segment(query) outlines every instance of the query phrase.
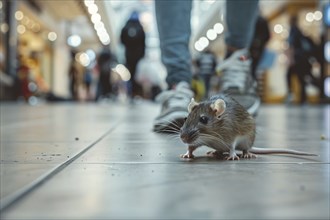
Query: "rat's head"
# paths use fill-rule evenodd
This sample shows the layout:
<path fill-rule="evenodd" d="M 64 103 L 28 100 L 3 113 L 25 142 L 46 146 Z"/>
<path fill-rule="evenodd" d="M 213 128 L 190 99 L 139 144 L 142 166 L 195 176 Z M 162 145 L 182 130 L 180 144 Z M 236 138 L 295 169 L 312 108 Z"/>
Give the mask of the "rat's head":
<path fill-rule="evenodd" d="M 206 134 L 210 134 L 215 123 L 219 122 L 221 120 L 222 116 L 226 109 L 226 105 L 223 99 L 218 99 L 212 102 L 197 103 L 193 98 L 188 106 L 188 111 L 189 113 L 180 131 L 180 137 L 184 143 L 195 145 L 202 145 L 203 141 L 202 138 L 205 137 L 207 138 Z"/>

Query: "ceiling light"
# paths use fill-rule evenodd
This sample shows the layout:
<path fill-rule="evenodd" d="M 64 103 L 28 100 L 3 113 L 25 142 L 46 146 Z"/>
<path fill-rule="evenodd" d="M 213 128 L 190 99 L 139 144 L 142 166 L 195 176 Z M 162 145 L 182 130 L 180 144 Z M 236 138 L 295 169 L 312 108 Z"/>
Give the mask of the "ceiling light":
<path fill-rule="evenodd" d="M 115 70 L 120 76 L 123 81 L 129 81 L 131 77 L 131 75 L 129 71 L 124 65 L 120 64 L 118 64 L 115 68 Z"/>
<path fill-rule="evenodd" d="M 26 30 L 25 26 L 23 25 L 18 25 L 17 28 L 17 32 L 20 34 L 24 34 Z"/>
<path fill-rule="evenodd" d="M 84 3 L 88 10 L 91 16 L 91 20 L 94 25 L 94 28 L 96 32 L 99 39 L 103 45 L 106 45 L 110 43 L 110 38 L 108 33 L 103 22 L 102 21 L 101 15 L 98 12 L 98 8 L 96 4 L 95 5 L 94 0 L 85 0 Z"/>
<path fill-rule="evenodd" d="M 104 45 L 106 45 L 110 44 L 110 38 L 107 39 L 100 42 Z"/>
<path fill-rule="evenodd" d="M 7 33 L 9 29 L 9 27 L 7 23 L 4 23 L 0 25 L 1 32 L 3 33 Z"/>
<path fill-rule="evenodd" d="M 92 3 L 89 7 L 88 5 L 88 12 L 92 15 L 98 12 L 98 8 L 97 5 L 93 4 Z"/>
<path fill-rule="evenodd" d="M 215 40 L 217 36 L 217 34 L 214 29 L 209 29 L 206 34 L 207 38 L 210 40 Z"/>
<path fill-rule="evenodd" d="M 220 23 L 216 23 L 213 28 L 214 30 L 217 34 L 221 34 L 224 30 L 224 26 Z"/>
<path fill-rule="evenodd" d="M 72 36 L 68 37 L 67 41 L 68 45 L 72 46 L 73 47 L 77 47 L 81 44 L 81 40 L 80 36 L 76 35 L 70 35 Z"/>
<path fill-rule="evenodd" d="M 201 51 L 204 49 L 198 40 L 196 43 L 195 41 L 195 45 L 194 45 L 196 50 L 200 52 Z"/>
<path fill-rule="evenodd" d="M 199 40 L 200 43 L 203 48 L 206 48 L 209 44 L 209 40 L 205 37 L 201 37 Z"/>
<path fill-rule="evenodd" d="M 108 35 L 106 30 L 104 28 L 102 29 L 98 29 L 97 31 L 97 35 L 100 37 L 104 35 Z"/>
<path fill-rule="evenodd" d="M 48 39 L 51 41 L 55 41 L 57 38 L 57 34 L 54 32 L 49 32 L 48 35 Z"/>
<path fill-rule="evenodd" d="M 315 20 L 319 21 L 320 20 L 322 19 L 323 15 L 321 11 L 315 11 L 314 14 L 314 16 L 313 16 Z"/>
<path fill-rule="evenodd" d="M 24 16 L 23 12 L 21 11 L 16 11 L 15 14 L 15 18 L 18 20 L 22 20 Z"/>
<path fill-rule="evenodd" d="M 91 61 L 95 60 L 96 56 L 95 52 L 91 49 L 86 50 L 86 53 Z"/>
<path fill-rule="evenodd" d="M 104 28 L 104 23 L 101 21 L 94 24 L 94 29 L 97 30 L 101 28 Z"/>
<path fill-rule="evenodd" d="M 84 3 L 86 7 L 88 7 L 93 4 L 94 4 L 94 0 L 84 0 Z"/>
<path fill-rule="evenodd" d="M 105 42 L 109 40 L 110 38 L 108 34 L 103 34 L 105 35 L 100 36 L 100 40 L 103 42 Z"/>
<path fill-rule="evenodd" d="M 79 62 L 85 67 L 89 65 L 90 64 L 90 60 L 89 56 L 85 53 L 83 52 L 82 54 L 81 52 L 78 58 Z"/>
<path fill-rule="evenodd" d="M 310 13 L 307 13 L 305 18 L 307 22 L 312 22 L 314 19 L 314 14 L 312 12 L 308 12 Z"/>
<path fill-rule="evenodd" d="M 101 17 L 100 14 L 96 13 L 91 16 L 91 21 L 95 24 L 101 21 Z"/>
<path fill-rule="evenodd" d="M 283 32 L 283 26 L 279 24 L 276 24 L 274 27 L 274 32 L 278 34 Z"/>

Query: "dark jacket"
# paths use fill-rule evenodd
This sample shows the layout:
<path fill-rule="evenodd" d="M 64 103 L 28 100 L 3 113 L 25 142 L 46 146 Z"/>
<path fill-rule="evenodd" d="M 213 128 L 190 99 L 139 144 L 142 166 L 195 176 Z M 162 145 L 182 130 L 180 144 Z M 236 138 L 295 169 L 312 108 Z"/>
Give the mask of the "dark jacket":
<path fill-rule="evenodd" d="M 143 57 L 144 57 L 145 51 L 145 33 L 141 24 L 139 20 L 133 19 L 129 19 L 126 24 L 123 28 L 121 32 L 121 42 L 124 44 L 126 51 L 125 50 L 126 59 L 139 59 Z"/>

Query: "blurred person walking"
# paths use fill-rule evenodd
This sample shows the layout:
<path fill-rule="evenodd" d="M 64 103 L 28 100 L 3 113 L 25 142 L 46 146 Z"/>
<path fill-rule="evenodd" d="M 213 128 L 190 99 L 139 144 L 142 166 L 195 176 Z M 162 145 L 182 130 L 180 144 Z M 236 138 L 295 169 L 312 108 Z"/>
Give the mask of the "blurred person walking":
<path fill-rule="evenodd" d="M 120 38 L 122 43 L 125 47 L 126 66 L 131 74 L 131 78 L 129 82 L 129 94 L 132 99 L 136 96 L 142 96 L 143 94 L 142 86 L 138 83 L 135 80 L 136 69 L 137 65 L 141 58 L 143 58 L 145 54 L 145 33 L 142 25 L 139 20 L 139 15 L 137 11 L 133 11 L 131 15 L 122 30 Z"/>
<path fill-rule="evenodd" d="M 205 97 L 203 98 L 207 98 L 210 90 L 210 81 L 211 77 L 215 74 L 215 69 L 217 65 L 217 62 L 215 54 L 211 51 L 207 49 L 207 50 L 200 53 L 196 60 L 197 72 L 198 76 L 201 77 L 205 85 Z"/>
<path fill-rule="evenodd" d="M 194 95 L 190 87 L 192 78 L 191 65 L 192 67 L 191 56 L 189 50 L 189 43 L 191 32 L 190 21 L 191 17 L 192 1 L 168 1 L 156 0 L 155 5 L 162 57 L 162 61 L 166 67 L 168 75 L 166 80 L 170 89 L 161 93 L 156 99 L 162 103 L 161 113 L 154 121 L 154 131 L 161 132 L 173 128 L 173 124 L 182 124 L 184 119 L 188 114 L 187 107 L 191 99 Z M 222 74 L 220 86 L 222 94 L 229 94 L 245 107 L 250 114 L 256 115 L 260 104 L 260 99 L 257 93 L 256 81 L 251 73 L 251 60 L 248 49 L 252 38 L 256 21 L 258 14 L 258 0 L 237 0 L 226 2 L 226 17 L 228 29 L 226 37 L 227 52 L 225 60 L 217 66 L 217 70 Z"/>
<path fill-rule="evenodd" d="M 71 62 L 69 68 L 68 74 L 69 78 L 69 86 L 72 100 L 78 100 L 79 98 L 79 86 L 80 74 L 80 70 L 78 66 L 79 65 L 77 61 L 75 59 L 76 52 L 75 51 L 71 51 Z"/>
<path fill-rule="evenodd" d="M 31 75 L 31 70 L 27 64 L 27 60 L 28 58 L 22 55 L 20 55 L 18 59 L 19 61 L 19 65 L 17 70 L 19 82 L 19 90 L 20 95 L 24 98 L 25 101 L 28 101 L 29 97 L 33 96 L 32 95 L 32 93 L 30 89 L 29 88 L 29 83 L 30 83 L 32 78 Z"/>
<path fill-rule="evenodd" d="M 86 95 L 86 100 L 91 100 L 92 95 L 91 94 L 91 85 L 93 80 L 92 77 L 93 73 L 92 68 L 91 66 L 87 66 L 84 71 L 83 81 L 85 89 Z"/>
<path fill-rule="evenodd" d="M 95 99 L 96 101 L 100 99 L 101 98 L 110 98 L 110 97 L 113 92 L 112 84 L 111 79 L 111 69 L 116 65 L 117 61 L 117 59 L 115 55 L 111 52 L 110 48 L 106 47 L 104 47 L 100 53 L 97 59 L 97 67 L 96 67 L 99 73 L 99 77 L 97 85 L 97 89 Z"/>
<path fill-rule="evenodd" d="M 287 86 L 288 92 L 286 102 L 293 102 L 292 85 L 292 76 L 296 75 L 298 79 L 300 87 L 300 92 L 299 103 L 304 104 L 307 100 L 306 88 L 307 86 L 307 78 L 310 78 L 311 83 L 318 87 L 318 80 L 311 73 L 312 69 L 311 58 L 316 56 L 315 54 L 316 50 L 316 46 L 313 41 L 309 37 L 305 36 L 299 28 L 298 23 L 297 16 L 293 16 L 290 20 L 290 31 L 288 39 L 289 47 L 289 59 L 290 61 L 286 76 L 287 80 Z"/>
<path fill-rule="evenodd" d="M 255 27 L 254 35 L 249 49 L 252 60 L 251 71 L 253 75 L 256 79 L 257 76 L 258 66 L 262 58 L 266 45 L 271 37 L 269 29 L 268 22 L 265 18 L 260 15 L 259 15 L 256 22 Z"/>
<path fill-rule="evenodd" d="M 158 53 L 156 53 L 152 50 L 147 50 L 146 53 L 145 57 L 140 60 L 137 66 L 136 72 L 135 79 L 142 87 L 143 91 L 143 98 L 148 99 L 150 99 L 154 101 L 156 96 L 164 89 L 166 88 L 165 78 L 166 76 L 166 71 L 164 66 L 160 61 Z"/>

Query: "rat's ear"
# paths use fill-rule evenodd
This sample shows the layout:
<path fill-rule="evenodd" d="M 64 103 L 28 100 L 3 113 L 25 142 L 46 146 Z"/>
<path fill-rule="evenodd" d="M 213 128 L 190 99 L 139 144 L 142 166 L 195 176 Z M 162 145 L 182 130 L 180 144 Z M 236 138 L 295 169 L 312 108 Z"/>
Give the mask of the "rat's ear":
<path fill-rule="evenodd" d="M 191 101 L 188 106 L 188 112 L 190 113 L 193 109 L 195 107 L 199 105 L 199 103 L 197 103 L 194 99 L 193 97 L 191 100 Z"/>
<path fill-rule="evenodd" d="M 218 98 L 215 102 L 210 105 L 211 109 L 215 112 L 216 117 L 218 117 L 222 115 L 225 111 L 226 107 L 226 105 L 224 101 L 225 100 L 219 99 Z"/>

